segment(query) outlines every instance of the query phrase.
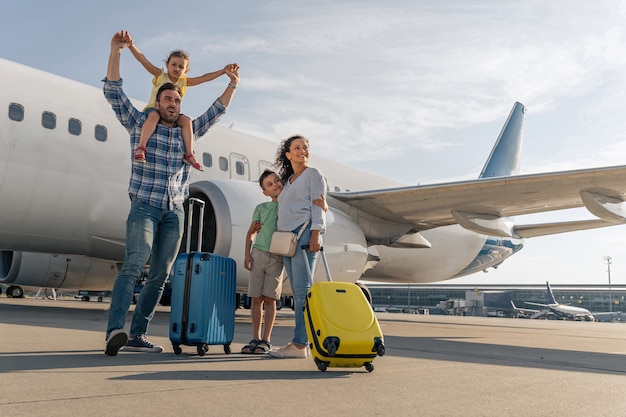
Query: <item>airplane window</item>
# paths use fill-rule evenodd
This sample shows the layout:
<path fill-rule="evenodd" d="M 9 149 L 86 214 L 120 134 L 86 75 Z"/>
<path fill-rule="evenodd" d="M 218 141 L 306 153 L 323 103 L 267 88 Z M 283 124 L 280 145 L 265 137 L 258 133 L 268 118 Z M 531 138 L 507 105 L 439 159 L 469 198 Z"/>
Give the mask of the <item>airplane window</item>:
<path fill-rule="evenodd" d="M 56 115 L 50 112 L 46 111 L 42 113 L 42 126 L 47 129 L 54 129 L 56 126 Z"/>
<path fill-rule="evenodd" d="M 237 161 L 235 165 L 236 165 L 236 171 L 237 175 L 244 175 L 245 171 L 245 167 L 243 163 L 239 161 Z"/>
<path fill-rule="evenodd" d="M 68 130 L 70 134 L 75 135 L 80 135 L 82 131 L 82 125 L 79 119 L 70 118 L 68 124 Z"/>
<path fill-rule="evenodd" d="M 15 103 L 11 103 L 9 106 L 9 117 L 11 120 L 18 121 L 22 121 L 24 118 L 24 109 L 22 105 Z"/>
<path fill-rule="evenodd" d="M 219 168 L 223 171 L 228 171 L 228 160 L 224 157 L 220 157 L 219 160 Z"/>
<path fill-rule="evenodd" d="M 107 141 L 107 130 L 105 126 L 100 125 L 96 125 L 95 128 L 95 136 L 96 140 L 103 142 Z"/>
<path fill-rule="evenodd" d="M 203 153 L 202 158 L 203 165 L 207 167 L 211 167 L 212 165 L 212 155 L 209 153 Z"/>

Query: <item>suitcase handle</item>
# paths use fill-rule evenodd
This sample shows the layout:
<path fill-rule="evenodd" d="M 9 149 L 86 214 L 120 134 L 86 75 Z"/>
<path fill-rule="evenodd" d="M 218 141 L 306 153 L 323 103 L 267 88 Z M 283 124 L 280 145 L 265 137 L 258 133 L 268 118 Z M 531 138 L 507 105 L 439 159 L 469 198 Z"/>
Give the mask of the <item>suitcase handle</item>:
<path fill-rule="evenodd" d="M 327 277 L 327 281 L 331 282 L 332 279 L 328 263 L 325 254 L 323 247 L 320 247 L 319 251 L 321 255 L 322 260 Z M 307 249 L 309 249 L 309 245 L 302 245 L 301 247 L 303 256 L 305 261 L 306 265 L 308 265 L 308 258 L 306 254 Z M 307 268 L 308 275 L 311 286 L 314 283 L 313 278 L 313 271 L 310 270 L 310 268 Z"/>
<path fill-rule="evenodd" d="M 197 247 L 196 251 L 200 252 L 201 250 L 203 230 L 203 223 L 205 203 L 203 200 L 196 198 L 188 198 L 187 230 L 186 253 L 190 253 L 191 249 L 191 241 L 194 207 L 195 205 L 199 206 L 200 211 L 199 214 L 199 221 L 198 234 Z"/>

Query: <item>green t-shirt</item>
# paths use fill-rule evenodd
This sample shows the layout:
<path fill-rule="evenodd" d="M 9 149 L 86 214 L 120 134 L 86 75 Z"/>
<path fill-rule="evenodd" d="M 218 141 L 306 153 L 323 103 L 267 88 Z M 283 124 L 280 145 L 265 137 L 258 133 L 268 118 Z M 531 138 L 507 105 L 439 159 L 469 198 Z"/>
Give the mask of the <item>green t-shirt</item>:
<path fill-rule="evenodd" d="M 253 246 L 260 250 L 267 252 L 269 252 L 272 235 L 276 228 L 278 216 L 278 202 L 269 201 L 257 205 L 254 210 L 252 220 L 261 222 L 262 226 L 256 236 Z"/>

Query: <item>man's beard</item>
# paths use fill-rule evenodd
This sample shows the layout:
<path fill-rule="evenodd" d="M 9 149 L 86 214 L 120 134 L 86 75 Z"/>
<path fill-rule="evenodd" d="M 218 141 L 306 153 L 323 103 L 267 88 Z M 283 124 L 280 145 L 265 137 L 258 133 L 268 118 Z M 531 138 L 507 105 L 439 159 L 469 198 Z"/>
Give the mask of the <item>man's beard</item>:
<path fill-rule="evenodd" d="M 179 116 L 178 112 L 172 114 L 167 110 L 169 109 L 159 109 L 159 114 L 161 119 L 165 122 L 173 124 L 175 123 Z"/>

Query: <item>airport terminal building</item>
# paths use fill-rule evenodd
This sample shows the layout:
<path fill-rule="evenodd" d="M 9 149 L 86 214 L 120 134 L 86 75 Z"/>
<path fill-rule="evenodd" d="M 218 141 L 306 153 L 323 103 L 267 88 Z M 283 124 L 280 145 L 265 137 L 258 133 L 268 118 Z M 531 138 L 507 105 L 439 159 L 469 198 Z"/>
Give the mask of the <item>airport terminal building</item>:
<path fill-rule="evenodd" d="M 517 317 L 518 313 L 512 306 L 511 300 L 518 309 L 539 307 L 526 304 L 528 302 L 546 304 L 548 299 L 546 284 L 518 285 L 466 285 L 444 284 L 389 284 L 365 283 L 371 292 L 373 307 L 381 311 L 439 314 L 448 314 L 511 317 Z M 557 303 L 585 308 L 594 313 L 622 313 L 626 302 L 626 285 L 614 285 L 610 288 L 606 285 L 550 285 Z"/>

